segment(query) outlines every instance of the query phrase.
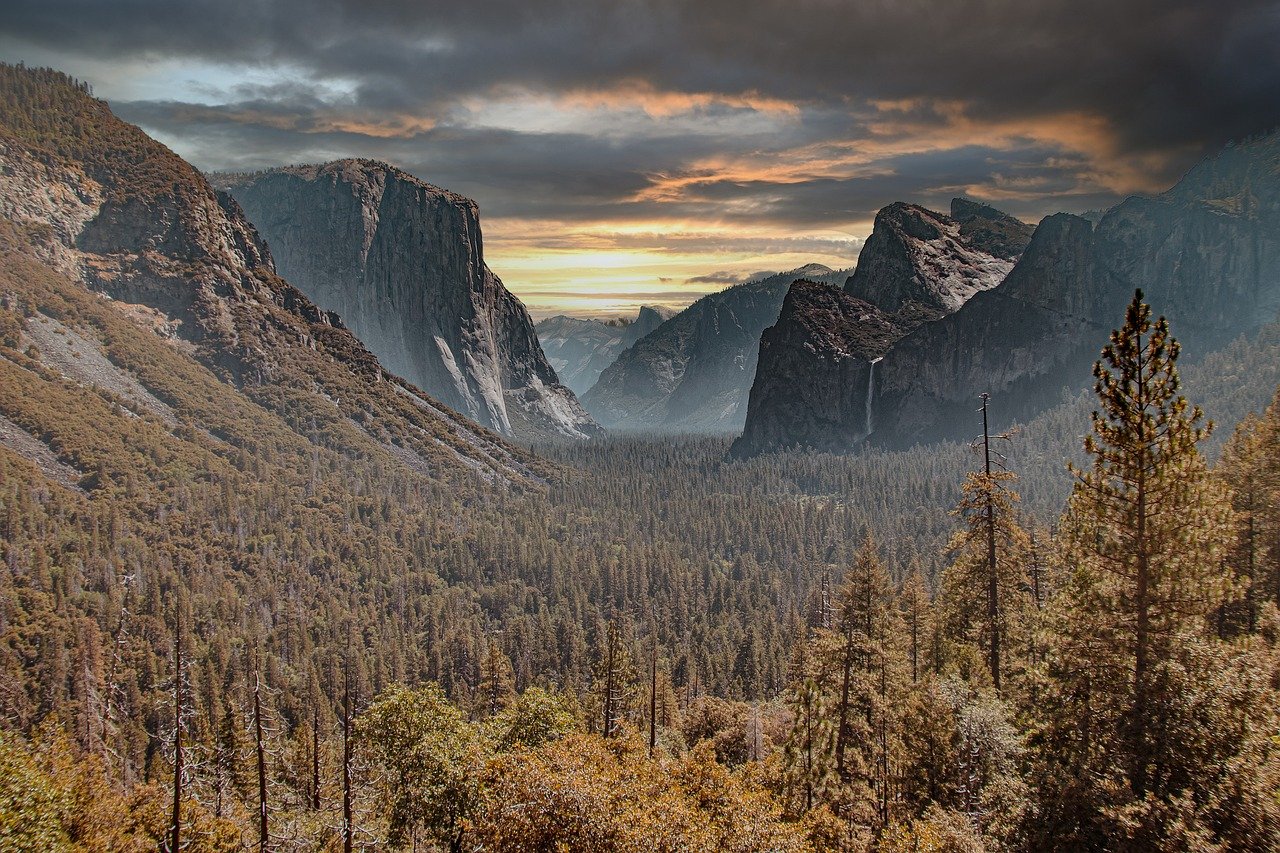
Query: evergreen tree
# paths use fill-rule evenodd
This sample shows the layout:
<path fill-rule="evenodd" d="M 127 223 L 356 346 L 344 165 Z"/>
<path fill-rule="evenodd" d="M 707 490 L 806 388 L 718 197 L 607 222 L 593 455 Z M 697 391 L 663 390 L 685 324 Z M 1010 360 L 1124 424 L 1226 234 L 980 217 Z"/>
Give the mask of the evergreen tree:
<path fill-rule="evenodd" d="M 1208 434 L 1200 413 L 1179 394 L 1178 348 L 1163 317 L 1154 323 L 1139 291 L 1094 370 L 1100 407 L 1085 447 L 1094 460 L 1091 470 L 1079 471 L 1063 528 L 1070 571 L 1055 604 L 1057 637 L 1048 662 L 1049 687 L 1040 707 L 1038 787 L 1043 798 L 1030 835 L 1032 848 L 1085 850 L 1272 849 L 1233 846 L 1233 836 L 1276 844 L 1275 797 L 1257 793 L 1267 772 L 1258 761 L 1259 738 L 1274 721 L 1273 699 L 1252 652 L 1218 642 L 1209 618 L 1230 589 L 1224 562 L 1232 544 L 1234 519 L 1224 488 L 1208 471 L 1196 445 Z"/>
<path fill-rule="evenodd" d="M 896 752 L 898 728 L 892 696 L 898 692 L 900 677 L 897 644 L 900 640 L 899 613 L 894 588 L 870 534 L 864 540 L 837 594 L 838 637 L 834 656 L 839 672 L 831 681 L 838 685 L 835 713 L 835 759 L 837 772 L 846 789 L 844 794 L 846 817 L 882 828 L 888 821 L 890 755 Z M 862 803 L 871 806 L 870 814 L 862 815 Z"/>
<path fill-rule="evenodd" d="M 975 644 L 981 650 L 993 686 L 1000 691 L 1006 662 L 1016 657 L 1015 644 L 1025 642 L 1025 612 L 1028 608 L 1026 566 L 1030 541 L 1015 512 L 1019 496 L 1012 487 L 1017 475 L 993 463 L 986 418 L 987 402 L 984 395 L 983 408 L 984 430 L 981 447 L 984 457 L 983 471 L 968 473 L 962 488 L 962 497 L 953 512 L 962 525 L 946 547 L 951 561 L 942 578 L 942 593 L 948 634 L 953 641 Z"/>

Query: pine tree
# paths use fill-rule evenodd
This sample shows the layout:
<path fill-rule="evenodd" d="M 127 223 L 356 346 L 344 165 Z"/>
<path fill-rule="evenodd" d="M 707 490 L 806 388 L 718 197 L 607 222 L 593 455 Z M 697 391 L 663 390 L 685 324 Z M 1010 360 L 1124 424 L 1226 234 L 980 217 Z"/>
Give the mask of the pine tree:
<path fill-rule="evenodd" d="M 838 696 L 835 711 L 835 762 L 841 781 L 851 789 L 844 798 L 853 803 L 871 801 L 874 805 L 871 822 L 881 827 L 888 822 L 889 763 L 898 728 L 889 696 L 897 692 L 899 679 L 895 643 L 899 640 L 898 609 L 894 588 L 870 534 L 864 540 L 837 594 L 838 635 L 835 658 L 838 664 Z"/>
<path fill-rule="evenodd" d="M 813 676 L 805 676 L 791 686 L 787 700 L 792 716 L 792 727 L 783 746 L 783 761 L 786 780 L 791 800 L 797 804 L 797 811 L 802 814 L 811 810 L 822 802 L 829 788 L 836 779 L 835 764 L 835 733 L 824 692 Z"/>
<path fill-rule="evenodd" d="M 1086 448 L 1094 461 L 1090 471 L 1075 470 L 1077 480 L 1062 527 L 1069 572 L 1055 606 L 1056 643 L 1049 652 L 1047 691 L 1040 700 L 1043 723 L 1037 727 L 1039 810 L 1031 820 L 1033 845 L 1040 849 L 1271 849 L 1276 831 L 1262 831 L 1277 811 L 1274 798 L 1258 792 L 1267 774 L 1257 752 L 1268 727 L 1274 725 L 1274 697 L 1253 651 L 1219 642 L 1210 620 L 1231 586 L 1223 564 L 1232 544 L 1235 520 L 1223 485 L 1210 475 L 1196 445 L 1209 433 L 1201 412 L 1181 397 L 1176 362 L 1180 350 L 1163 317 L 1153 323 L 1139 291 L 1094 370 L 1100 404 Z M 1226 842 L 1231 837 L 1250 839 L 1244 847 Z"/>
<path fill-rule="evenodd" d="M 952 562 L 942 576 L 942 586 L 948 631 L 953 640 L 975 643 L 981 650 L 994 688 L 1001 690 L 1005 664 L 1013 655 L 1014 639 L 1021 641 L 1028 586 L 1025 572 L 1029 540 L 1017 517 L 1016 507 L 1019 497 L 1012 487 L 1018 477 L 994 461 L 987 421 L 987 397 L 983 395 L 983 434 L 979 448 L 983 455 L 983 471 L 969 473 L 962 487 L 962 497 L 953 512 L 963 523 L 946 548 Z"/>
<path fill-rule="evenodd" d="M 1215 472 L 1231 491 L 1231 502 L 1238 519 L 1237 535 L 1229 559 L 1242 594 L 1239 601 L 1225 603 L 1217 613 L 1219 636 L 1257 630 L 1261 604 L 1274 595 L 1268 548 L 1275 525 L 1274 477 L 1268 466 L 1268 421 L 1251 413 L 1238 426 L 1225 447 Z"/>
<path fill-rule="evenodd" d="M 1114 333 L 1094 371 L 1101 409 L 1091 416 L 1094 433 L 1086 438 L 1085 449 L 1095 462 L 1092 471 L 1075 471 L 1078 479 L 1070 502 L 1071 531 L 1080 561 L 1096 575 L 1094 610 L 1111 626 L 1128 670 L 1123 726 L 1129 783 L 1135 796 L 1144 796 L 1166 745 L 1152 743 L 1151 711 L 1158 698 L 1156 672 L 1184 631 L 1195 629 L 1226 592 L 1220 566 L 1226 550 L 1222 532 L 1231 529 L 1232 518 L 1221 489 L 1211 480 L 1196 445 L 1209 435 L 1212 424 L 1200 425 L 1204 414 L 1181 397 L 1176 362 L 1180 349 L 1163 317 L 1153 323 L 1139 290 L 1127 310 L 1125 326 Z"/>
<path fill-rule="evenodd" d="M 496 637 L 490 637 L 481 667 L 480 698 L 484 717 L 492 718 L 504 709 L 515 695 L 514 678 L 510 660 L 498 644 Z"/>
<path fill-rule="evenodd" d="M 899 593 L 901 617 L 906 645 L 905 650 L 912 684 L 917 684 L 926 670 L 932 613 L 931 601 L 918 564 L 913 565 Z"/>

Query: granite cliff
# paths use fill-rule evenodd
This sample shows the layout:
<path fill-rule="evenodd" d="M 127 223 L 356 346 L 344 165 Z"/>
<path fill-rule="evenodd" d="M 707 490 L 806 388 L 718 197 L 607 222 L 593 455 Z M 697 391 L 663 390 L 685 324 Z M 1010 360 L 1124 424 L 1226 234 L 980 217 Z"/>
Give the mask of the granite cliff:
<path fill-rule="evenodd" d="M 799 281 L 791 289 L 777 323 L 763 333 L 755 381 L 749 396 L 744 432 L 732 447 L 738 456 L 797 446 L 840 451 L 867 439 L 875 429 L 868 402 L 881 372 L 876 367 L 894 343 L 915 329 L 948 316 L 979 295 L 995 289 L 1011 271 L 1031 239 L 1032 227 L 989 206 L 958 198 L 952 201 L 950 216 L 915 205 L 895 202 L 878 212 L 873 229 L 860 254 L 857 268 L 841 288 Z"/>
<path fill-rule="evenodd" d="M 969 439 L 975 430 L 974 411 L 979 393 L 992 394 L 992 423 L 996 429 L 1033 416 L 1061 399 L 1063 389 L 1076 390 L 1088 386 L 1091 366 L 1135 289 L 1142 289 L 1157 313 L 1168 316 L 1186 354 L 1195 359 L 1274 320 L 1280 308 L 1280 142 L 1275 134 L 1230 147 L 1194 168 L 1173 189 L 1154 197 L 1132 197 L 1104 213 L 1097 222 L 1064 213 L 1043 219 L 1017 263 L 998 286 L 977 292 L 955 312 L 920 323 L 879 352 L 860 354 L 846 343 L 862 336 L 859 319 L 826 324 L 827 351 L 844 350 L 845 356 L 824 359 L 786 350 L 785 341 L 803 339 L 797 334 L 775 327 L 765 337 L 780 344 L 763 349 L 745 431 L 734 447 L 740 456 L 801 445 L 846 452 L 866 442 L 896 448 L 943 439 Z M 844 395 L 783 394 L 784 389 L 826 386 L 844 376 L 853 385 Z M 790 322 L 816 323 L 822 306 L 806 309 L 799 293 Z M 881 358 L 870 381 L 868 356 Z"/>
<path fill-rule="evenodd" d="M 477 205 L 469 199 L 431 185 L 387 164 L 368 160 L 342 160 L 318 166 L 288 167 L 250 175 L 222 175 L 214 179 L 237 200 L 270 246 L 278 271 L 322 308 L 338 315 L 388 368 L 482 426 L 523 439 L 555 437 L 585 438 L 599 431 L 568 388 L 562 385 L 543 353 L 527 311 L 485 264 Z"/>
<path fill-rule="evenodd" d="M 955 311 L 976 293 L 996 287 L 1007 275 L 1031 238 L 1032 227 L 988 206 L 956 198 L 949 217 L 916 205 L 896 203 L 879 210 L 871 233 L 863 247 L 857 267 L 844 286 L 847 293 L 891 313 L 939 316 Z"/>

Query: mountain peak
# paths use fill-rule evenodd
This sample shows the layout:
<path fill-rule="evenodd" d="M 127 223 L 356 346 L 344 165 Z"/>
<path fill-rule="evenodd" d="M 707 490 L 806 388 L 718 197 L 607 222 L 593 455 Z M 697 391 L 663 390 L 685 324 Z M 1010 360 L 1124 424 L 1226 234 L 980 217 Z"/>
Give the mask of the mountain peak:
<path fill-rule="evenodd" d="M 956 310 L 976 293 L 999 285 L 1029 241 L 1032 228 L 995 209 L 957 198 L 951 208 L 960 218 L 948 216 L 911 203 L 895 202 L 878 211 L 872 233 L 861 250 L 857 267 L 845 286 L 848 292 L 891 313 L 903 311 L 943 314 Z"/>

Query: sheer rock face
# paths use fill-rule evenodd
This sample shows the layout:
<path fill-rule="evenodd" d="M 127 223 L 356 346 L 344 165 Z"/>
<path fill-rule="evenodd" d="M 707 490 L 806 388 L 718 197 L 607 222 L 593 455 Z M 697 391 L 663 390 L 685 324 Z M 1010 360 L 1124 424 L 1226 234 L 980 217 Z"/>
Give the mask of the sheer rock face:
<path fill-rule="evenodd" d="M 485 265 L 477 206 L 469 199 L 425 183 L 387 164 L 364 160 L 343 160 L 319 166 L 291 167 L 248 176 L 220 176 L 219 180 L 243 207 L 271 248 L 278 270 L 319 305 L 338 314 L 387 367 L 482 426 L 525 439 L 557 436 L 584 439 L 599 430 L 545 359 L 526 308 Z"/>
<path fill-rule="evenodd" d="M 134 325 L 139 336 L 159 336 L 185 359 L 192 359 L 238 393 L 243 405 L 320 422 L 317 411 L 364 453 L 386 452 L 427 475 L 533 483 L 542 477 L 532 456 L 458 416 L 387 371 L 333 313 L 323 310 L 276 273 L 270 252 L 233 197 L 216 190 L 196 169 L 140 129 L 121 120 L 82 86 L 56 72 L 0 66 L 0 86 L 11 86 L 26 122 L 13 126 L 0 114 L 0 226 L 18 230 L 30 244 L 23 251 L 60 275 L 99 294 Z M 80 380 L 112 393 L 134 381 L 121 366 L 87 365 Z"/>
<path fill-rule="evenodd" d="M 884 373 L 877 363 L 897 340 L 912 330 L 953 313 L 972 298 L 996 287 L 1011 270 L 1028 243 L 1033 228 L 992 208 L 962 199 L 955 199 L 950 217 L 915 205 L 896 203 L 880 210 L 855 270 L 842 291 L 812 283 L 795 283 L 776 325 L 764 333 L 743 435 L 734 443 L 733 452 L 740 457 L 794 446 L 845 452 L 874 436 L 877 427 L 869 408 Z"/>
<path fill-rule="evenodd" d="M 734 286 L 700 299 L 623 352 L 582 399 L 585 406 L 603 426 L 610 428 L 672 432 L 727 432 L 741 429 L 745 419 L 749 392 L 754 380 L 761 332 L 776 321 L 789 285 L 797 278 L 843 280 L 846 276 L 819 264 L 812 264 L 793 271 Z"/>
<path fill-rule="evenodd" d="M 879 360 L 902 331 L 890 314 L 831 285 L 799 279 L 790 286 L 777 323 L 762 333 L 756 381 L 750 390 L 749 413 L 743 435 L 733 444 L 732 454 L 747 457 L 767 448 L 797 447 L 839 452 L 866 438 L 874 429 L 867 404 L 868 390 L 874 383 Z M 795 376 L 806 376 L 808 381 L 796 382 Z"/>
<path fill-rule="evenodd" d="M 544 353 L 563 383 L 578 395 L 584 394 L 595 384 L 601 373 L 615 361 L 621 353 L 654 330 L 675 313 L 668 309 L 642 305 L 634 321 L 625 325 L 560 315 L 548 318 L 538 323 L 535 328 Z"/>
<path fill-rule="evenodd" d="M 864 376 L 848 375 L 847 402 L 828 404 L 829 434 L 785 426 L 819 419 L 783 409 L 807 404 L 800 395 L 768 405 L 763 393 L 758 415 L 754 403 L 745 434 L 734 448 L 742 455 L 799 445 L 851 450 L 864 441 L 895 448 L 942 439 L 968 440 L 981 427 L 975 411 L 980 393 L 992 394 L 992 424 L 997 430 L 1032 416 L 1060 400 L 1064 389 L 1074 392 L 1089 385 L 1091 367 L 1135 290 L 1141 288 L 1156 312 L 1169 317 L 1185 354 L 1194 359 L 1275 319 L 1280 308 L 1280 138 L 1275 134 L 1229 148 L 1195 167 L 1174 189 L 1156 197 L 1132 197 L 1092 221 L 1064 213 L 1044 219 L 1014 268 L 997 287 L 974 294 L 958 311 L 915 326 L 885 350 L 872 386 Z M 772 387 L 817 386 L 832 382 L 832 366 L 799 354 L 777 361 L 780 376 L 767 376 Z M 873 429 L 858 428 L 857 412 L 865 412 L 869 395 Z M 772 372 L 762 357 L 758 383 Z"/>

